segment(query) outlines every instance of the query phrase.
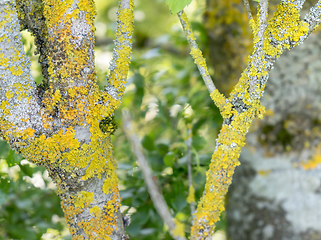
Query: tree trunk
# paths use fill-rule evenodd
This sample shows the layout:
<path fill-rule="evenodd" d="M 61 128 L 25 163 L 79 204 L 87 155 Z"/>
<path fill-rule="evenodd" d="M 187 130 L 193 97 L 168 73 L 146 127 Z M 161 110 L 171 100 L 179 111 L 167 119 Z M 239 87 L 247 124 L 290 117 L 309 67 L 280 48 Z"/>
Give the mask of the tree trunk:
<path fill-rule="evenodd" d="M 117 177 L 115 172 L 116 164 L 114 160 L 110 136 L 114 130 L 112 118 L 113 111 L 119 106 L 121 97 L 125 87 L 129 64 L 133 23 L 133 1 L 121 1 L 118 13 L 118 25 L 114 60 L 108 85 L 105 91 L 100 91 L 96 83 L 96 74 L 94 66 L 94 22 L 95 10 L 93 1 L 83 0 L 74 1 L 36 0 L 23 1 L 3 0 L 0 3 L 0 66 L 0 122 L 1 136 L 19 153 L 29 160 L 47 169 L 57 188 L 63 210 L 73 239 L 104 239 L 121 240 L 126 236 L 120 208 L 120 200 Z M 27 29 L 34 34 L 44 79 L 41 85 L 37 86 L 30 75 L 30 62 L 24 51 L 20 33 L 20 29 Z"/>
<path fill-rule="evenodd" d="M 320 126 L 321 112 L 321 76 L 321 52 L 320 33 L 312 35 L 303 45 L 297 47 L 293 51 L 287 52 L 277 61 L 268 81 L 262 103 L 267 108 L 267 113 L 263 120 L 257 122 L 247 137 L 247 144 L 243 149 L 240 157 L 241 165 L 236 170 L 229 192 L 227 206 L 228 234 L 231 240 L 267 240 L 271 239 L 286 240 L 304 240 L 321 239 L 321 150 Z"/>

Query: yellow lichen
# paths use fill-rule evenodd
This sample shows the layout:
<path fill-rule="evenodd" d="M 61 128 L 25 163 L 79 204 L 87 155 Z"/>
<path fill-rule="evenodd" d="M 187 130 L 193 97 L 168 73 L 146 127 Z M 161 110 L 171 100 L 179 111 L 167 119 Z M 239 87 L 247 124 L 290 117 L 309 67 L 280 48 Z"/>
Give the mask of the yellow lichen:
<path fill-rule="evenodd" d="M 75 5 L 73 0 L 62 1 L 58 0 L 43 0 L 43 11 L 46 21 L 46 26 L 52 34 L 45 36 L 50 50 L 48 54 L 48 86 L 45 90 L 39 112 L 45 131 L 28 127 L 16 129 L 9 121 L 3 119 L 4 115 L 11 116 L 12 106 L 11 101 L 1 101 L 1 115 L 0 124 L 4 139 L 8 141 L 13 138 L 15 145 L 25 157 L 39 165 L 46 166 L 57 186 L 57 191 L 61 198 L 61 203 L 67 222 L 70 226 L 70 232 L 74 239 L 81 239 L 78 232 L 85 232 L 89 237 L 94 236 L 101 239 L 108 239 L 116 229 L 116 214 L 119 210 L 120 202 L 117 177 L 115 171 L 117 166 L 112 156 L 112 147 L 109 134 L 102 132 L 99 127 L 100 120 L 111 115 L 120 104 L 120 100 L 114 98 L 105 92 L 100 91 L 96 83 L 96 75 L 93 68 L 94 62 L 90 63 L 89 59 L 95 59 L 88 54 L 94 52 L 89 48 L 93 46 L 93 34 L 83 41 L 83 46 L 79 47 L 72 43 L 78 38 L 71 34 L 72 20 L 85 15 L 88 25 L 94 32 L 94 23 L 95 9 L 93 0 L 80 0 Z M 93 206 L 94 192 L 80 191 L 68 191 L 73 188 L 78 189 L 79 184 L 89 181 L 98 181 L 105 178 L 103 188 L 98 190 L 102 194 L 107 193 L 109 199 L 103 209 Z M 115 85 L 124 88 L 129 65 L 130 46 L 125 46 L 117 51 L 120 57 L 117 62 L 119 68 L 113 80 Z M 28 92 L 31 88 L 29 84 L 18 82 L 11 84 L 6 93 L 7 99 L 15 98 L 21 101 L 30 102 L 32 96 Z M 129 40 L 133 31 L 133 1 L 131 1 L 131 9 L 121 9 L 119 21 L 123 21 L 120 27 L 120 31 L 125 31 Z M 7 61 L 22 61 L 23 54 L 16 50 L 14 55 L 8 60 L 1 51 L 0 56 L 0 65 L 7 67 Z M 75 223 L 75 216 L 83 213 L 83 208 L 87 208 L 94 217 Z M 23 74 L 22 67 L 18 65 L 10 66 L 7 70 L 16 77 Z M 77 139 L 77 132 L 78 128 L 83 128 L 87 135 L 86 139 Z M 31 120 L 27 116 L 20 120 L 24 123 Z M 90 71 L 86 76 L 83 71 L 88 66 Z M 125 32 L 118 32 L 119 36 L 123 36 Z M 15 15 L 15 11 L 11 9 L 10 14 Z M 5 38 L 1 41 L 10 41 Z"/>
<path fill-rule="evenodd" d="M 185 237 L 185 225 L 178 220 L 179 219 L 174 218 L 173 220 L 175 224 L 175 228 L 172 232 L 173 237 Z"/>
<path fill-rule="evenodd" d="M 312 157 L 312 158 L 307 161 L 302 161 L 301 164 L 300 164 L 303 169 L 307 170 L 314 169 L 319 166 L 321 165 L 321 144 L 320 144 L 314 149 L 314 153 Z"/>
<path fill-rule="evenodd" d="M 215 89 L 210 95 L 211 99 L 213 100 L 215 104 L 219 109 L 223 118 L 227 118 L 231 116 L 232 114 L 232 104 L 226 99 L 222 93 L 220 93 L 218 89 Z"/>
<path fill-rule="evenodd" d="M 261 79 L 267 75 L 265 56 L 265 54 L 275 57 L 279 57 L 283 50 L 290 47 L 290 41 L 293 46 L 297 45 L 301 36 L 304 37 L 308 33 L 307 22 L 299 20 L 299 13 L 294 4 L 281 2 L 273 18 L 269 21 L 267 29 L 265 33 L 264 54 L 258 54 L 258 49 L 254 46 L 252 58 L 249 59 L 249 67 L 242 74 L 239 82 L 233 90 L 228 100 L 217 90 L 211 92 L 211 97 L 220 110 L 221 114 L 225 118 L 233 116 L 231 123 L 223 125 L 217 140 L 218 146 L 212 157 L 211 163 L 207 176 L 204 196 L 200 200 L 197 211 L 194 217 L 194 223 L 191 234 L 196 238 L 200 237 L 199 233 L 204 232 L 201 238 L 204 238 L 213 231 L 215 222 L 218 221 L 220 214 L 224 209 L 224 197 L 228 190 L 235 167 L 240 164 L 238 160 L 241 151 L 241 147 L 245 144 L 245 136 L 253 119 L 256 117 L 262 118 L 265 111 L 264 107 L 260 104 L 259 99 L 264 89 L 259 83 L 252 80 L 257 79 Z M 239 112 L 235 111 L 229 103 L 236 97 L 241 99 L 245 105 L 247 110 Z M 257 34 L 259 27 L 254 21 L 249 21 L 254 34 L 254 44 L 259 41 Z M 308 165 L 319 164 L 319 158 L 315 157 Z M 271 39 L 281 42 L 276 46 L 271 44 Z M 206 227 L 209 231 L 200 231 Z M 283 45 L 280 43 L 286 41 Z"/>
<path fill-rule="evenodd" d="M 23 74 L 22 68 L 20 66 L 16 67 L 12 66 L 11 65 L 10 70 L 12 74 L 12 75 L 17 76 L 19 76 Z"/>
<path fill-rule="evenodd" d="M 13 92 L 9 91 L 7 91 L 5 95 L 7 99 L 11 99 L 14 95 Z"/>
<path fill-rule="evenodd" d="M 189 189 L 189 193 L 187 199 L 185 200 L 189 203 L 195 202 L 195 190 L 193 186 L 194 185 L 190 185 Z"/>
<path fill-rule="evenodd" d="M 94 193 L 90 192 L 83 191 L 79 192 L 75 200 L 75 204 L 74 202 L 75 207 L 80 208 L 89 207 L 89 204 L 93 201 Z"/>

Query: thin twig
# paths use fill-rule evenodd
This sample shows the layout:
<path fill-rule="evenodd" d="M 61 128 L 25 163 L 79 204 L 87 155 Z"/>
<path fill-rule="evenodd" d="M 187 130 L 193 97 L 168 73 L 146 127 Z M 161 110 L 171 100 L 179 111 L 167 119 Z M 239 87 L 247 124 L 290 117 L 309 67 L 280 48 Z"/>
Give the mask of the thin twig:
<path fill-rule="evenodd" d="M 192 165 L 191 167 L 192 161 L 191 147 L 192 143 L 192 124 L 188 124 L 187 129 L 187 138 L 185 142 L 187 146 L 187 167 L 188 173 L 189 191 L 189 196 L 188 201 L 190 204 L 190 209 L 192 215 L 195 211 L 195 204 L 194 189 L 192 179 Z"/>
<path fill-rule="evenodd" d="M 212 93 L 216 88 L 213 82 L 211 77 L 208 72 L 205 58 L 203 56 L 201 51 L 198 47 L 197 42 L 196 44 L 195 38 L 189 23 L 186 14 L 183 12 L 185 11 L 181 11 L 177 13 L 178 16 L 189 44 L 191 51 L 190 53 L 193 58 L 195 63 L 197 66 L 205 84 L 209 92 Z"/>
<path fill-rule="evenodd" d="M 158 183 L 154 180 L 154 176 L 145 156 L 140 142 L 132 123 L 128 111 L 124 109 L 123 112 L 123 128 L 126 134 L 128 139 L 131 143 L 134 154 L 136 158 L 146 184 L 148 189 L 149 194 L 158 213 L 164 222 L 168 227 L 170 231 L 171 236 L 176 240 L 186 240 L 185 236 L 183 236 L 184 232 L 179 231 L 181 226 L 183 225 L 176 220 L 174 220 L 170 213 L 164 197 L 161 192 Z"/>
<path fill-rule="evenodd" d="M 244 5 L 246 10 L 246 12 L 248 16 L 249 21 L 253 20 L 253 17 L 251 12 L 250 5 L 248 1 L 249 0 L 243 0 Z"/>

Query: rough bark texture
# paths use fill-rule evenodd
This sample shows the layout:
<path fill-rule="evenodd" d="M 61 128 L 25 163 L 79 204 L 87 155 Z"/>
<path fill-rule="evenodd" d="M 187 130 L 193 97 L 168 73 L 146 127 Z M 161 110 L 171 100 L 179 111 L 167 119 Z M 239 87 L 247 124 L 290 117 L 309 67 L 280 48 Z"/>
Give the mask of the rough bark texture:
<path fill-rule="evenodd" d="M 228 229 L 229 237 L 233 240 L 304 240 L 321 239 L 320 221 L 321 217 L 321 130 L 320 126 L 321 114 L 320 104 L 321 100 L 321 52 L 320 33 L 313 35 L 302 45 L 291 51 L 285 53 L 278 61 L 271 73 L 262 102 L 267 109 L 267 113 L 263 120 L 256 123 L 252 131 L 248 134 L 246 147 L 242 151 L 240 160 L 242 165 L 237 168 L 229 192 L 227 208 Z"/>
<path fill-rule="evenodd" d="M 237 167 L 232 186 L 229 189 L 227 214 L 228 218 L 229 236 L 231 240 L 266 239 L 321 239 L 319 229 L 315 227 L 320 223 L 320 188 L 320 159 L 318 129 L 320 95 L 318 77 L 318 68 L 320 72 L 319 54 L 320 44 L 315 44 L 318 38 L 312 35 L 311 40 L 285 54 L 276 63 L 277 70 L 272 70 L 262 103 L 267 109 L 263 122 L 255 121 L 253 131 L 247 135 L 247 142 L 240 158 L 241 166 Z M 242 1 L 235 0 L 227 1 L 207 0 L 207 6 L 204 20 L 210 40 L 210 53 L 209 58 L 215 70 L 214 80 L 219 89 L 225 92 L 229 92 L 245 62 L 246 53 L 251 44 L 251 35 L 247 26 L 247 17 L 242 5 Z M 302 13 L 302 17 L 317 2 L 308 0 L 305 4 Z M 269 9 L 273 12 L 280 1 L 271 0 Z M 292 56 L 288 62 L 284 60 Z M 252 7 L 256 4 L 250 1 Z M 298 49 L 307 49 L 302 52 Z"/>
<path fill-rule="evenodd" d="M 46 168 L 57 187 L 63 210 L 73 239 L 106 239 L 119 240 L 125 237 L 124 226 L 120 210 L 120 200 L 117 177 L 115 172 L 116 166 L 113 156 L 110 134 L 114 131 L 111 121 L 101 121 L 112 117 L 113 112 L 119 105 L 126 81 L 129 66 L 133 25 L 133 1 L 125 0 L 120 2 L 118 14 L 118 25 L 115 50 L 117 55 L 113 63 L 113 80 L 111 84 L 118 90 L 117 96 L 106 91 L 100 91 L 96 83 L 96 74 L 94 66 L 94 25 L 95 9 L 93 0 L 58 1 L 54 0 L 32 0 L 26 1 L 0 0 L 0 82 L 0 122 L 1 136 L 19 153 L 29 160 Z M 30 62 L 23 49 L 20 32 L 20 28 L 27 29 L 34 34 L 44 77 L 43 84 L 37 87 L 30 74 Z"/>

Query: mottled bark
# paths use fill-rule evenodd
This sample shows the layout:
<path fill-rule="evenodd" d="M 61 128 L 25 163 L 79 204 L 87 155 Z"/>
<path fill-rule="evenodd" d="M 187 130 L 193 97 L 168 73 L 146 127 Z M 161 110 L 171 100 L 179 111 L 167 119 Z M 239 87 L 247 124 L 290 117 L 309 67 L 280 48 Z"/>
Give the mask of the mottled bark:
<path fill-rule="evenodd" d="M 321 239 L 321 231 L 320 227 L 321 215 L 321 132 L 320 124 L 321 116 L 321 98 L 321 52 L 320 33 L 312 35 L 303 45 L 297 47 L 292 51 L 286 52 L 278 61 L 271 73 L 262 102 L 266 109 L 267 113 L 263 120 L 257 123 L 247 137 L 247 144 L 240 157 L 241 165 L 236 171 L 229 192 L 227 208 L 228 232 L 231 240 L 304 240 Z"/>
<path fill-rule="evenodd" d="M 19 153 L 31 161 L 46 168 L 57 187 L 57 191 L 73 239 L 108 239 L 119 240 L 124 238 L 125 234 L 120 208 L 120 201 L 117 176 L 115 172 L 116 164 L 113 158 L 110 135 L 114 130 L 111 121 L 102 121 L 102 119 L 111 117 L 115 109 L 119 106 L 123 87 L 116 96 L 106 91 L 100 91 L 96 83 L 96 74 L 94 66 L 94 25 L 95 9 L 93 0 L 64 1 L 46 0 L 17 1 L 17 6 L 14 0 L 0 0 L 0 7 L 0 66 L 0 122 L 1 136 Z M 120 2 L 117 21 L 118 25 L 115 49 L 118 53 L 115 65 L 113 84 L 124 86 L 127 77 L 131 48 L 131 37 L 133 30 L 133 1 L 123 0 Z M 36 42 L 44 77 L 43 84 L 37 88 L 30 74 L 30 62 L 23 49 L 20 30 L 25 28 L 35 35 Z M 107 122 L 107 126 L 100 125 Z"/>

